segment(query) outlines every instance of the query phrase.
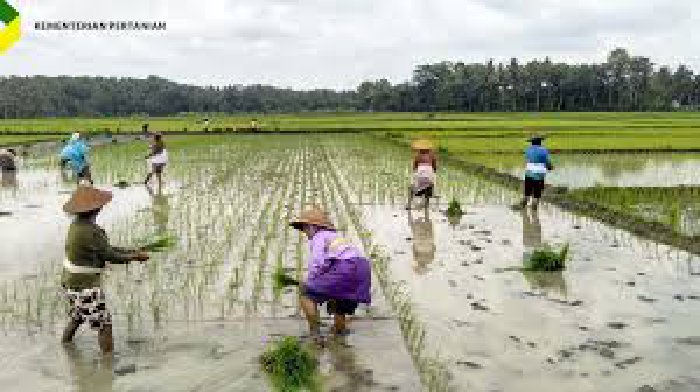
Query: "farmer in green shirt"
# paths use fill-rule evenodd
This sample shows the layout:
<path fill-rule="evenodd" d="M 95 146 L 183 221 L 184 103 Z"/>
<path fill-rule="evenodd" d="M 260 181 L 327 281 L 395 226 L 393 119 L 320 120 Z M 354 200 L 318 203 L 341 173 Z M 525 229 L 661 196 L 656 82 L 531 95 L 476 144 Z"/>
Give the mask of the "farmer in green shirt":
<path fill-rule="evenodd" d="M 98 340 L 101 350 L 105 353 L 111 352 L 113 347 L 111 315 L 106 307 L 105 296 L 101 286 L 101 275 L 108 263 L 117 264 L 124 264 L 130 261 L 145 261 L 149 258 L 147 254 L 135 249 L 118 248 L 111 245 L 104 230 L 96 224 L 96 219 L 103 206 L 112 200 L 112 193 L 87 186 L 80 185 L 63 207 L 64 211 L 76 217 L 70 226 L 66 241 L 61 283 L 70 302 L 70 320 L 63 333 L 62 343 L 70 343 L 80 325 L 86 323 L 93 329 L 98 331 Z"/>

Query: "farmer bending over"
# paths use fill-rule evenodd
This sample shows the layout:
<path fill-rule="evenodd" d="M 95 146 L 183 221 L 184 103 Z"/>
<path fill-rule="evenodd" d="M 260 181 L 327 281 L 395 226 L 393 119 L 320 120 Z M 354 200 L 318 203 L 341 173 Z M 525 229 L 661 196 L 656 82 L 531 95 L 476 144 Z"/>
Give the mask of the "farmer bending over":
<path fill-rule="evenodd" d="M 524 189 L 524 196 L 520 203 L 515 206 L 518 208 L 525 208 L 531 196 L 533 199 L 532 208 L 537 209 L 545 184 L 545 177 L 548 171 L 554 169 L 550 159 L 548 150 L 542 146 L 543 137 L 539 136 L 534 136 L 530 139 L 531 145 L 525 150 L 526 165 Z"/>
<path fill-rule="evenodd" d="M 63 208 L 65 212 L 76 216 L 69 229 L 65 247 L 66 257 L 63 263 L 61 282 L 70 303 L 70 320 L 63 333 L 62 340 L 63 344 L 71 342 L 80 324 L 87 323 L 90 328 L 97 331 L 99 345 L 104 354 L 113 350 L 112 326 L 111 314 L 106 307 L 105 296 L 101 287 L 101 275 L 108 263 L 123 264 L 132 261 L 145 261 L 149 258 L 146 253 L 133 249 L 128 249 L 111 246 L 104 230 L 96 224 L 96 219 L 103 206 L 112 200 L 112 193 L 87 186 L 80 185 Z"/>
<path fill-rule="evenodd" d="M 147 187 L 154 173 L 156 175 L 158 182 L 158 189 L 162 190 L 162 176 L 163 170 L 167 164 L 168 160 L 167 151 L 160 132 L 153 135 L 153 142 L 150 147 L 150 152 L 146 158 L 150 165 L 150 171 L 147 175 L 144 183 Z"/>
<path fill-rule="evenodd" d="M 429 206 L 429 198 L 433 196 L 434 191 L 435 175 L 437 168 L 437 158 L 433 151 L 433 147 L 431 142 L 426 140 L 417 140 L 412 144 L 412 148 L 416 151 L 413 161 L 413 182 L 409 190 L 409 194 L 406 209 L 409 210 L 412 208 L 412 202 L 413 198 L 423 196 L 425 200 L 425 209 L 427 210 Z"/>
<path fill-rule="evenodd" d="M 85 180 L 92 184 L 93 182 L 91 175 L 90 167 L 88 163 L 88 159 L 89 147 L 82 141 L 79 133 L 74 133 L 61 152 L 60 156 L 62 166 L 67 164 L 72 170 L 76 177 L 78 182 Z"/>
<path fill-rule="evenodd" d="M 320 319 L 317 305 L 327 303 L 327 312 L 334 315 L 334 323 L 331 332 L 336 335 L 346 333 L 346 315 L 353 315 L 359 303 L 370 304 L 371 269 L 369 261 L 364 257 L 359 249 L 337 233 L 326 212 L 316 206 L 301 213 L 299 218 L 290 223 L 292 227 L 305 233 L 309 241 L 310 255 L 307 279 L 301 286 L 301 308 L 309 324 L 310 334 L 317 343 L 321 343 L 320 328 Z"/>

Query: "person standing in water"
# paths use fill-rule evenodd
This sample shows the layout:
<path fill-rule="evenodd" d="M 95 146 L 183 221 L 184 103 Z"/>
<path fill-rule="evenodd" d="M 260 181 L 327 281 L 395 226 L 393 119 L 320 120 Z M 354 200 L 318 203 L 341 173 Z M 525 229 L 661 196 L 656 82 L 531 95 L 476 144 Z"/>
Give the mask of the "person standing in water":
<path fill-rule="evenodd" d="M 12 147 L 7 149 L 0 149 L 0 186 L 5 187 L 11 188 L 17 186 L 16 176 L 17 166 L 16 161 L 16 157 L 17 153 Z"/>
<path fill-rule="evenodd" d="M 162 179 L 163 171 L 168 161 L 168 157 L 164 142 L 160 133 L 153 134 L 153 142 L 150 147 L 150 152 L 146 158 L 148 161 L 150 167 L 150 171 L 145 178 L 144 184 L 148 186 L 153 175 L 157 176 L 159 192 L 162 188 Z"/>
<path fill-rule="evenodd" d="M 371 300 L 371 269 L 369 260 L 363 256 L 359 248 L 337 233 L 326 212 L 317 207 L 313 207 L 301 213 L 299 217 L 291 222 L 290 226 L 304 233 L 309 241 L 310 257 L 308 261 L 308 273 L 306 282 L 301 285 L 301 308 L 307 320 L 312 338 L 318 343 L 322 343 L 320 332 L 320 318 L 317 306 L 327 302 L 327 311 L 334 316 L 334 324 L 330 333 L 337 335 L 346 334 L 347 326 L 346 316 L 354 314 L 359 303 L 369 304 Z"/>
<path fill-rule="evenodd" d="M 433 146 L 431 142 L 427 140 L 418 140 L 412 143 L 413 150 L 416 151 L 413 161 L 413 181 L 410 187 L 406 209 L 411 211 L 412 205 L 413 197 L 424 197 L 425 201 L 425 209 L 429 209 L 429 200 L 434 194 L 435 174 L 437 170 L 437 158 L 433 150 Z"/>
<path fill-rule="evenodd" d="M 147 254 L 138 250 L 111 246 L 104 230 L 96 224 L 96 219 L 101 209 L 112 200 L 112 193 L 88 186 L 80 185 L 63 207 L 64 212 L 75 216 L 75 220 L 70 224 L 65 245 L 65 256 L 61 278 L 61 284 L 70 303 L 69 322 L 65 328 L 62 337 L 62 342 L 66 344 L 71 342 L 80 325 L 87 323 L 90 328 L 98 332 L 98 342 L 101 350 L 105 353 L 112 353 L 113 345 L 111 314 L 106 306 L 105 295 L 101 287 L 101 275 L 108 264 L 124 264 L 130 261 L 145 261 L 150 258 Z"/>
<path fill-rule="evenodd" d="M 76 133 L 72 134 L 71 138 L 62 150 L 60 156 L 62 165 L 66 165 L 70 167 L 76 178 L 79 183 L 83 180 L 93 184 L 90 167 L 88 161 L 89 147 L 81 139 L 80 133 Z"/>
<path fill-rule="evenodd" d="M 527 207 L 530 198 L 532 198 L 532 208 L 537 210 L 545 184 L 545 179 L 547 172 L 554 169 L 550 159 L 549 151 L 541 145 L 544 139 L 542 136 L 534 136 L 528 140 L 532 143 L 525 151 L 526 166 L 524 186 L 524 195 L 521 201 L 515 207 L 521 209 Z"/>

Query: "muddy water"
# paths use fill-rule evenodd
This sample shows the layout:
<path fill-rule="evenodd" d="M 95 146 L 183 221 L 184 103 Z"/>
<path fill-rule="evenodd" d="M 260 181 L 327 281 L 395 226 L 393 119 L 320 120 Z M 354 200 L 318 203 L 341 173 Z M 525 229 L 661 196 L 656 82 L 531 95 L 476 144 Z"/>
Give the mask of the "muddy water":
<path fill-rule="evenodd" d="M 700 184 L 700 155 L 694 153 L 622 154 L 602 154 L 573 155 L 569 154 L 552 155 L 556 168 L 548 177 L 548 181 L 556 185 L 572 187 L 590 187 L 595 185 L 628 187 L 639 186 L 666 186 L 695 185 Z M 523 175 L 524 169 L 521 156 L 505 156 L 500 159 L 494 160 L 490 157 L 487 164 L 519 177 Z"/>
<path fill-rule="evenodd" d="M 390 206 L 365 206 L 364 215 L 378 243 L 383 244 L 391 258 L 391 270 L 396 281 L 404 281 L 428 331 L 427 339 L 438 354 L 450 365 L 457 390 L 492 391 L 595 391 L 606 390 L 633 391 L 646 385 L 662 390 L 692 391 L 700 389 L 700 350 L 698 339 L 700 302 L 699 274 L 700 258 L 640 240 L 617 230 L 546 207 L 535 215 L 515 212 L 503 205 L 478 204 L 466 206 L 468 212 L 459 225 L 451 226 L 439 211 L 432 209 L 428 218 L 418 211 L 412 212 L 412 218 Z M 523 255 L 542 242 L 554 244 L 570 243 L 572 257 L 564 273 L 524 274 L 510 268 L 522 265 Z"/>
<path fill-rule="evenodd" d="M 136 143 L 104 147 L 93 152 L 93 168 L 98 186 L 114 189 L 114 200 L 99 217 L 114 243 L 127 246 L 155 234 L 175 233 L 178 243 L 171 249 L 154 255 L 149 263 L 110 267 L 105 273 L 104 285 L 114 318 L 116 356 L 108 362 L 96 350 L 95 334 L 81 329 L 72 347 L 64 348 L 57 343 L 65 318 L 65 305 L 56 282 L 68 218 L 59 210 L 74 185 L 61 179 L 53 158 L 28 157 L 23 163 L 14 188 L 2 192 L 2 209 L 11 213 L 2 220 L 3 235 L 0 283 L 0 349 L 4 367 L 0 380 L 12 390 L 168 391 L 217 390 L 270 390 L 266 380 L 258 371 L 256 360 L 268 342 L 280 335 L 304 335 L 306 322 L 299 315 L 295 290 L 273 291 L 270 278 L 273 266 L 278 263 L 303 274 L 304 242 L 284 224 L 305 203 L 328 196 L 335 190 L 318 188 L 313 179 L 327 174 L 327 168 L 313 168 L 314 149 L 303 138 L 289 137 L 261 144 L 258 138 L 218 138 L 170 140 L 171 163 L 168 168 L 168 183 L 165 191 L 150 193 L 137 182 L 143 178 L 145 146 Z M 324 389 L 342 391 L 420 390 L 420 384 L 394 318 L 376 286 L 373 306 L 360 310 L 351 325 L 352 335 L 318 352 Z M 122 190 L 111 186 L 123 180 L 130 185 Z"/>

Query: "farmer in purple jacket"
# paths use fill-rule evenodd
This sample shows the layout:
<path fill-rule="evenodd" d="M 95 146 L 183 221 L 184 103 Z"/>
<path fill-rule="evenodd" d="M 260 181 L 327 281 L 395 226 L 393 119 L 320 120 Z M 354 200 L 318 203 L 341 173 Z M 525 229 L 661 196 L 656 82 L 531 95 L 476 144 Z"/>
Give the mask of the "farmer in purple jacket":
<path fill-rule="evenodd" d="M 370 304 L 371 266 L 358 248 L 337 233 L 326 212 L 315 206 L 301 213 L 300 217 L 290 223 L 292 227 L 305 233 L 309 241 L 310 253 L 307 280 L 302 286 L 301 307 L 308 321 L 312 337 L 320 343 L 320 321 L 317 304 L 327 303 L 327 311 L 335 317 L 331 333 L 338 335 L 346 332 L 346 316 L 354 313 L 359 303 Z"/>

